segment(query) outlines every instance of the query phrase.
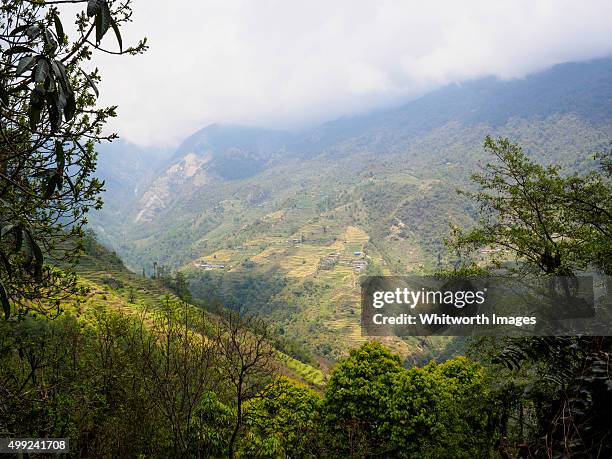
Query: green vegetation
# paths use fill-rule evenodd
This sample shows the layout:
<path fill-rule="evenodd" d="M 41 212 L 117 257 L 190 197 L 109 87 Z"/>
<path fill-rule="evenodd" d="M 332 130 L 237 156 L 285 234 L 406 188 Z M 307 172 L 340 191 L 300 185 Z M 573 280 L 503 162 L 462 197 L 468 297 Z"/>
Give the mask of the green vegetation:
<path fill-rule="evenodd" d="M 0 431 L 25 436 L 70 436 L 74 455 L 93 456 L 129 456 L 143 454 L 156 457 L 177 455 L 217 457 L 228 456 L 231 448 L 237 456 L 279 457 L 288 453 L 303 457 L 334 457 L 345 433 L 335 431 L 338 421 L 332 418 L 337 406 L 346 404 L 338 395 L 338 382 L 346 381 L 348 368 L 375 368 L 380 357 L 392 363 L 390 367 L 380 366 L 380 373 L 404 373 L 400 359 L 378 344 L 367 344 L 332 371 L 328 385 L 322 372 L 262 344 L 267 356 L 262 360 L 243 375 L 244 388 L 238 389 L 242 362 L 252 349 L 251 336 L 266 337 L 266 328 L 261 321 L 229 313 L 211 314 L 182 302 L 164 287 L 162 280 L 143 278 L 127 271 L 117 261 L 115 255 L 97 244 L 90 235 L 86 240 L 91 252 L 84 256 L 78 269 L 86 294 L 62 305 L 63 313 L 54 321 L 33 313 L 19 321 L 4 321 L 0 333 L 3 401 L 0 414 Z M 365 393 L 356 378 L 352 397 L 357 399 Z M 367 411 L 354 413 L 354 417 L 362 418 L 373 413 Z M 242 407 L 242 421 L 238 421 L 238 399 Z M 117 435 L 117 441 L 107 442 Z"/>
<path fill-rule="evenodd" d="M 103 135 L 102 130 L 107 120 L 115 115 L 115 107 L 100 108 L 97 104 L 99 73 L 87 71 L 87 63 L 99 48 L 108 30 L 112 29 L 118 42 L 118 54 L 138 54 L 146 49 L 145 41 L 124 50 L 120 30 L 131 18 L 131 2 L 87 2 L 87 9 L 76 16 L 75 29 L 71 37 L 66 34 L 60 9 L 69 14 L 62 2 L 27 2 L 12 0 L 1 0 L 0 5 L 0 235 L 0 299 L 5 317 L 15 314 L 21 316 L 32 310 L 53 315 L 62 300 L 80 291 L 72 268 L 78 260 L 83 227 L 87 222 L 85 216 L 90 209 L 99 209 L 102 203 L 99 197 L 103 184 L 92 175 L 96 168 L 95 144 L 116 137 Z M 44 257 L 50 258 L 51 263 L 44 263 Z"/>
<path fill-rule="evenodd" d="M 286 154 L 255 175 L 230 181 L 207 176 L 211 186 L 199 187 L 187 180 L 174 191 L 180 198 L 148 220 L 137 222 L 121 219 L 126 224 L 114 232 L 113 246 L 132 269 L 152 275 L 154 261 L 170 270 L 183 272 L 195 300 L 205 304 L 213 298 L 227 305 L 238 305 L 265 315 L 275 322 L 285 337 L 325 359 L 336 360 L 364 341 L 359 328 L 359 276 L 369 273 L 397 274 L 428 272 L 460 262 L 456 252 L 442 244 L 451 225 L 469 228 L 478 221 L 478 206 L 465 195 L 455 194 L 455 187 L 476 191 L 468 177 L 490 158 L 480 145 L 487 132 L 515 139 L 523 144 L 526 155 L 538 164 L 558 163 L 575 172 L 588 172 L 597 165 L 585 153 L 604 148 L 611 132 L 608 125 L 593 124 L 571 114 L 554 114 L 547 117 L 528 120 L 510 120 L 499 126 L 464 125 L 453 123 L 411 137 L 412 141 L 390 149 L 398 140 L 393 136 L 381 150 L 364 140 L 366 146 L 355 149 L 351 142 L 339 145 L 337 155 L 323 154 L 302 159 Z M 432 347 L 429 339 L 386 340 L 386 343 L 410 362 L 421 362 L 444 355 L 453 355 L 441 342 Z M 355 251 L 363 251 L 369 264 L 366 271 L 357 272 L 352 265 Z M 152 195 L 163 192 L 164 174 L 146 190 Z M 329 262 L 329 255 L 339 253 L 338 261 Z M 381 129 L 372 139 L 385 135 Z M 112 228 L 116 221 L 103 225 Z M 134 204 L 139 209 L 144 200 Z"/>
<path fill-rule="evenodd" d="M 489 247 L 506 249 L 505 255 L 489 260 L 491 269 L 506 266 L 507 272 L 571 276 L 590 270 L 595 273 L 610 274 L 612 221 L 610 151 L 595 156 L 600 168 L 584 174 L 562 175 L 559 166 L 545 168 L 528 159 L 520 147 L 503 138 L 497 140 L 487 137 L 484 146 L 497 159 L 473 178 L 480 186 L 480 192 L 471 195 L 479 203 L 482 218 L 476 226 L 467 232 L 455 231 L 453 242 L 455 248 L 469 256 L 476 248 Z M 604 418 L 611 405 L 610 356 L 612 341 L 609 337 L 553 337 L 477 339 L 472 350 L 509 369 L 509 373 L 501 371 L 497 383 L 503 388 L 504 396 L 500 401 L 503 415 L 502 432 L 504 436 L 525 441 L 524 451 L 535 456 L 552 455 L 587 457 L 610 456 L 609 425 Z M 476 265 L 468 265 L 461 267 L 468 270 Z M 519 419 L 517 426 L 511 419 Z"/>
<path fill-rule="evenodd" d="M 424 348 L 417 366 L 404 367 L 404 358 L 378 342 L 364 342 L 336 364 L 317 368 L 307 363 L 315 360 L 270 320 L 217 307 L 225 276 L 207 270 L 208 300 L 198 307 L 183 301 L 188 294 L 184 272 L 172 273 L 156 265 L 154 279 L 128 272 L 116 255 L 98 244 L 92 232 L 83 240 L 87 251 L 78 268 L 82 294 L 60 304 L 61 314 L 54 321 L 32 311 L 19 319 L 2 322 L 0 332 L 0 373 L 3 402 L 0 406 L 0 431 L 17 436 L 70 437 L 74 456 L 301 457 L 505 457 L 521 454 L 548 454 L 554 451 L 591 455 L 594 451 L 608 452 L 605 442 L 609 399 L 609 340 L 605 338 L 562 338 L 482 339 L 469 341 L 468 355 L 424 363 L 434 348 L 437 355 L 464 350 L 466 340 L 423 339 L 397 340 L 391 344 Z M 599 155 L 603 171 L 565 177 L 531 164 L 516 145 L 488 139 L 486 144 L 499 161 L 522 166 L 513 168 L 514 174 L 503 174 L 498 165 L 489 166 L 490 181 L 480 180 L 483 191 L 476 195 L 488 206 L 513 201 L 492 199 L 486 192 L 489 182 L 510 195 L 536 198 L 521 217 L 498 227 L 500 233 L 482 232 L 478 225 L 454 240 L 462 262 L 469 263 L 471 250 L 497 243 L 490 238 L 478 240 L 477 235 L 526 233 L 518 226 L 549 201 L 551 195 L 520 192 L 525 187 L 535 190 L 567 183 L 554 196 L 566 203 L 563 214 L 549 214 L 547 222 L 588 222 L 579 234 L 590 243 L 569 246 L 582 255 L 562 258 L 572 270 L 590 266 L 603 270 L 601 235 L 610 221 L 603 217 L 609 164 L 607 155 Z M 301 289 L 292 294 L 306 303 L 319 295 L 317 283 L 299 271 L 301 265 L 281 259 L 288 281 L 277 286 L 251 281 L 229 292 L 252 296 L 283 292 L 295 278 L 301 278 Z M 376 259 L 367 234 L 351 224 L 336 243 L 341 260 L 360 248 Z M 301 254 L 327 253 L 308 246 L 308 231 L 297 247 L 269 241 L 263 258 L 285 249 Z M 234 248 L 215 253 L 224 262 L 246 249 Z M 573 410 L 572 431 L 563 430 L 562 418 L 567 409 Z M 489 266 L 480 258 L 480 266 L 465 264 L 457 272 L 482 271 Z M 316 272 L 327 284 L 339 273 L 335 269 Z M 360 275 L 347 266 L 346 273 L 352 275 L 357 287 Z M 534 239 L 524 238 L 518 241 L 528 248 Z M 337 231 L 331 222 L 323 234 Z M 521 209 L 519 199 L 510 208 Z M 303 361 L 289 357 L 288 350 Z M 519 259 L 526 266 L 530 259 Z"/>
<path fill-rule="evenodd" d="M 612 194 L 610 163 L 611 153 L 596 155 L 601 161 L 602 172 L 593 171 L 585 176 L 578 175 L 562 176 L 559 167 L 554 166 L 544 167 L 529 160 L 518 145 L 511 144 L 507 139 L 494 140 L 487 136 L 484 146 L 499 162 L 487 165 L 485 173 L 474 175 L 474 180 L 483 191 L 467 194 L 478 202 L 483 216 L 476 227 L 466 234 L 456 231 L 454 244 L 457 249 L 491 247 L 507 250 L 516 255 L 520 268 L 548 274 L 569 275 L 592 268 L 598 269 L 607 274 L 612 273 L 612 204 L 609 199 Z M 502 260 L 493 260 L 499 268 Z"/>
<path fill-rule="evenodd" d="M 377 452 L 405 457 L 435 456 L 438 451 L 480 453 L 490 448 L 489 442 L 474 434 L 489 416 L 482 393 L 476 410 L 473 400 L 481 386 L 482 367 L 463 359 L 419 369 L 403 370 L 398 358 L 377 344 L 367 344 L 353 353 L 334 370 L 324 396 L 284 376 L 265 386 L 267 371 L 254 373 L 255 379 L 247 379 L 249 390 L 255 390 L 240 409 L 241 397 L 231 390 L 238 365 L 232 355 L 223 353 L 224 333 L 214 340 L 210 325 L 184 316 L 184 310 L 168 303 L 144 329 L 139 320 L 115 311 L 90 310 L 86 319 L 67 314 L 53 321 L 31 317 L 17 323 L 3 322 L 1 335 L 3 348 L 1 372 L 4 390 L 11 394 L 2 405 L 0 430 L 19 436 L 71 437 L 72 455 L 125 457 L 143 454 L 153 456 L 223 457 L 228 455 L 268 457 L 336 457 L 340 450 L 352 457 L 363 457 L 367 446 L 369 455 Z M 399 421 L 396 426 L 384 421 L 410 414 L 411 406 L 419 412 L 421 404 L 428 406 L 427 419 L 409 415 L 410 424 Z M 381 358 L 396 362 L 392 367 L 376 364 Z M 356 366 L 361 366 L 361 376 L 346 373 Z M 373 422 L 378 430 L 363 430 Z M 214 368 L 229 368 L 230 373 L 218 372 Z M 362 382 L 373 392 L 365 394 Z M 339 384 L 349 385 L 338 393 Z M 365 435 L 371 442 L 366 445 L 363 439 Z M 405 449 L 406 441 L 414 447 Z"/>
<path fill-rule="evenodd" d="M 0 324 L 0 437 L 69 438 L 73 457 L 465 458 L 478 457 L 612 457 L 609 420 L 612 404 L 610 337 L 453 338 L 449 337 L 388 337 L 372 343 L 360 330 L 360 286 L 366 276 L 413 273 L 482 274 L 501 269 L 510 274 L 573 275 L 586 271 L 609 275 L 612 270 L 612 169 L 609 151 L 587 159 L 583 152 L 605 149 L 610 137 L 609 89 L 610 61 L 589 64 L 602 75 L 584 95 L 582 78 L 571 79 L 571 68 L 509 83 L 477 82 L 445 90 L 393 111 L 332 123 L 299 135 L 257 129 L 211 126 L 189 138 L 157 179 L 149 171 L 118 186 L 123 191 L 146 184 L 136 202 L 113 203 L 113 220 L 98 231 L 136 270 L 129 272 L 118 255 L 99 244 L 93 231 L 83 231 L 89 209 L 100 209 L 102 184 L 96 177 L 95 143 L 116 138 L 102 134 L 104 123 L 116 110 L 96 106 L 98 74 L 84 69 L 111 29 L 120 51 L 111 54 L 138 54 L 146 49 L 145 41 L 124 50 L 119 27 L 131 21 L 131 1 L 83 0 L 51 2 L 0 0 L 0 300 L 4 317 Z M 76 16 L 75 40 L 66 36 L 60 15 L 68 3 L 81 3 L 86 10 Z M 537 87 L 544 95 L 521 102 L 515 94 L 532 95 Z M 488 131 L 500 138 L 486 137 L 484 153 L 477 145 Z M 472 169 L 492 156 L 477 175 Z M 453 225 L 447 246 L 441 241 Z M 98 224 L 110 215 L 96 214 Z"/>

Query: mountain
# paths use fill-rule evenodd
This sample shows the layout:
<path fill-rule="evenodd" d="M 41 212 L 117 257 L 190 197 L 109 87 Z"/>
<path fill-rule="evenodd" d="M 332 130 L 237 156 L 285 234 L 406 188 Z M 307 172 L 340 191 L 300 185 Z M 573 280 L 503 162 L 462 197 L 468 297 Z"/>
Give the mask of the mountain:
<path fill-rule="evenodd" d="M 508 137 L 541 162 L 555 162 L 571 170 L 587 170 L 593 166 L 592 153 L 609 147 L 612 136 L 612 58 L 588 62 L 563 64 L 522 79 L 505 81 L 489 78 L 448 86 L 398 107 L 364 115 L 341 118 L 298 133 L 236 126 L 212 125 L 190 136 L 160 167 L 154 177 L 135 166 L 130 180 L 109 186 L 109 195 L 116 205 L 98 215 L 96 222 L 106 232 L 114 247 L 132 268 L 150 270 L 153 262 L 186 272 L 194 295 L 204 301 L 215 297 L 231 305 L 244 305 L 269 315 L 279 323 L 279 332 L 301 340 L 317 353 L 334 359 L 362 340 L 359 328 L 359 277 L 365 274 L 388 274 L 430 269 L 453 258 L 441 243 L 451 223 L 469 226 L 476 214 L 470 203 L 455 193 L 456 187 L 470 187 L 469 177 L 486 158 L 480 145 L 487 134 Z M 418 360 L 433 349 L 443 353 L 447 343 L 410 339 L 387 343 Z M 133 179 L 140 183 L 136 194 Z"/>
<path fill-rule="evenodd" d="M 184 141 L 173 156 L 171 162 L 142 195 L 138 202 L 138 210 L 135 218 L 136 222 L 150 222 L 177 198 L 189 194 L 191 190 L 203 187 L 215 186 L 226 181 L 233 181 L 248 178 L 261 172 L 268 167 L 276 152 L 290 135 L 287 133 L 247 127 L 235 126 L 212 125 L 197 132 Z"/>
<path fill-rule="evenodd" d="M 165 302 L 180 303 L 181 299 L 162 280 L 145 278 L 126 269 L 120 259 L 97 241 L 94 237 L 87 235 L 85 239 L 85 250 L 76 269 L 80 285 L 87 289 L 77 302 L 67 301 L 62 304 L 62 308 L 73 315 L 85 326 L 92 317 L 104 313 L 118 312 L 125 318 L 129 317 L 143 319 L 146 327 L 153 327 L 155 313 L 163 310 Z M 324 375 L 318 364 L 306 354 L 294 351 L 292 343 L 280 337 L 273 343 L 276 349 L 275 364 L 280 373 L 315 387 L 321 386 L 324 381 Z M 207 312 L 210 321 L 217 320 L 214 312 Z M 186 310 L 192 310 L 195 306 L 185 303 Z M 290 354 L 295 354 L 299 361 Z"/>
<path fill-rule="evenodd" d="M 136 145 L 120 140 L 110 143 L 102 144 L 99 149 L 96 176 L 105 182 L 104 203 L 103 210 L 91 212 L 90 219 L 92 227 L 97 231 L 99 236 L 105 243 L 113 245 L 113 240 L 119 232 L 118 227 L 123 223 L 123 214 L 126 204 L 130 202 L 144 190 L 166 164 L 173 152 L 169 149 L 153 148 L 142 148 Z"/>
<path fill-rule="evenodd" d="M 327 150 L 337 151 L 339 145 L 350 140 L 361 139 L 364 147 L 376 148 L 380 151 L 402 148 L 414 138 L 453 122 L 469 125 L 486 124 L 497 128 L 512 119 L 546 118 L 559 113 L 572 113 L 580 118 L 597 124 L 612 120 L 612 59 L 608 58 L 584 63 L 568 63 L 555 66 L 549 70 L 520 79 L 503 81 L 492 77 L 450 85 L 397 108 L 360 116 L 347 117 L 326 123 L 301 137 L 294 147 L 298 152 Z"/>

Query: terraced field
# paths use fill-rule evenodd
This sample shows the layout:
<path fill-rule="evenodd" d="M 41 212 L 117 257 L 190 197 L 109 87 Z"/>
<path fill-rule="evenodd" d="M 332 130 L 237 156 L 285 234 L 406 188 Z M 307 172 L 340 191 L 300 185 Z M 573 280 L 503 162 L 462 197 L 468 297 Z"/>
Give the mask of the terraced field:
<path fill-rule="evenodd" d="M 183 269 L 197 292 L 200 284 L 216 279 L 220 286 L 216 293 L 222 301 L 242 299 L 236 292 L 252 278 L 281 278 L 286 280 L 287 286 L 269 297 L 268 304 L 287 304 L 272 310 L 260 304 L 249 304 L 247 291 L 243 299 L 247 307 L 263 308 L 290 338 L 298 340 L 319 355 L 334 359 L 346 355 L 348 349 L 357 346 L 369 337 L 361 336 L 360 319 L 360 277 L 366 274 L 392 274 L 388 264 L 375 245 L 371 243 L 369 234 L 349 217 L 359 209 L 349 206 L 340 206 L 308 221 L 283 237 L 275 236 L 261 236 L 242 242 L 238 245 L 209 252 Z M 403 340 L 389 339 L 394 348 L 405 355 L 412 353 L 410 348 Z M 285 218 L 286 212 L 277 211 L 268 215 L 265 219 L 279 221 Z"/>
<path fill-rule="evenodd" d="M 86 320 L 88 315 L 98 308 L 108 308 L 128 315 L 135 316 L 151 324 L 153 314 L 167 301 L 176 302 L 181 301 L 178 297 L 156 280 L 145 278 L 116 265 L 101 265 L 100 260 L 86 255 L 82 259 L 77 271 L 79 275 L 80 283 L 89 289 L 89 293 L 73 302 L 63 305 L 64 310 L 74 314 L 79 319 Z M 325 382 L 325 375 L 321 370 L 291 357 L 279 351 L 278 356 L 279 370 L 284 374 L 314 386 L 322 386 Z M 188 306 L 194 308 L 197 306 Z"/>

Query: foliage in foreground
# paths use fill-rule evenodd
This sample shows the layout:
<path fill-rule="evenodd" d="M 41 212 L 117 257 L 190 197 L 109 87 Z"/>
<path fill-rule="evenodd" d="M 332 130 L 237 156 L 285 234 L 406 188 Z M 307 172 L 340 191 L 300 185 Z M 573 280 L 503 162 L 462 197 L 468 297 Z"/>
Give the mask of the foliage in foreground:
<path fill-rule="evenodd" d="M 453 243 L 456 250 L 471 254 L 475 249 L 487 247 L 502 249 L 490 268 L 504 267 L 509 273 L 527 273 L 544 276 L 572 276 L 586 272 L 609 276 L 612 272 L 612 175 L 611 152 L 598 153 L 599 169 L 583 174 L 564 175 L 558 166 L 545 167 L 528 158 L 519 146 L 504 138 L 494 139 L 487 137 L 483 146 L 496 159 L 472 178 L 481 189 L 476 193 L 468 193 L 480 207 L 480 222 L 469 231 L 455 230 Z M 496 384 L 500 391 L 501 416 L 500 433 L 509 444 L 523 444 L 521 454 L 538 457 L 609 457 L 612 453 L 610 438 L 609 414 L 612 409 L 611 359 L 612 341 L 609 337 L 551 337 L 500 338 L 482 339 L 475 342 L 473 352 L 489 361 L 498 362 L 512 371 L 501 372 Z M 611 287 L 608 277 L 604 277 L 608 299 Z M 483 271 L 481 266 L 464 266 L 466 270 Z M 513 257 L 515 263 L 507 265 Z"/>
<path fill-rule="evenodd" d="M 167 303 L 147 328 L 140 320 L 110 311 L 94 310 L 78 319 L 68 313 L 52 321 L 31 316 L 19 322 L 1 322 L 0 335 L 0 434 L 27 437 L 70 437 L 73 456 L 100 457 L 132 457 L 142 454 L 152 457 L 339 457 L 361 457 L 379 455 L 390 457 L 437 457 L 443 451 L 456 457 L 488 454 L 494 438 L 492 405 L 483 367 L 464 358 L 407 370 L 401 367 L 399 357 L 377 343 L 367 343 L 354 351 L 336 367 L 323 394 L 283 376 L 270 381 L 272 367 L 253 369 L 252 324 L 241 322 L 237 347 L 232 348 L 231 333 L 217 331 L 212 323 L 186 315 L 185 310 Z M 248 390 L 238 388 L 241 373 Z M 246 355 L 247 365 L 239 358 Z"/>
<path fill-rule="evenodd" d="M 102 203 L 99 196 L 104 184 L 93 176 L 96 168 L 95 143 L 116 138 L 114 134 L 106 135 L 102 132 L 106 121 L 115 115 L 116 107 L 100 108 L 96 100 L 99 92 L 95 83 L 101 79 L 98 70 L 87 71 L 87 64 L 97 52 L 116 54 L 139 54 L 147 48 L 143 40 L 137 46 L 123 49 L 120 28 L 131 21 L 131 1 L 97 0 L 46 1 L 0 0 L 0 300 L 5 317 L 24 314 L 29 310 L 52 314 L 57 311 L 60 302 L 79 291 L 76 276 L 71 269 L 77 262 L 81 251 L 80 239 L 88 211 L 92 208 L 100 209 Z M 70 10 L 66 3 L 81 3 L 84 9 L 74 17 L 74 32 L 64 25 Z M 118 43 L 118 51 L 102 47 L 101 42 L 109 30 L 113 30 Z"/>

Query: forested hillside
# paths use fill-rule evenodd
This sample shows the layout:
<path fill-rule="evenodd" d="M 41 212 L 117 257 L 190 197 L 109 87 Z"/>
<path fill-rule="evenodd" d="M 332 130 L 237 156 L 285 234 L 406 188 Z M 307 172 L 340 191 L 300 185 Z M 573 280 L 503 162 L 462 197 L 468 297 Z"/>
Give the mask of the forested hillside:
<path fill-rule="evenodd" d="M 201 121 L 202 105 L 218 97 L 180 97 L 180 90 L 196 91 L 215 81 L 197 70 L 201 50 L 213 49 L 215 69 L 226 51 L 241 51 L 238 22 L 211 8 L 213 38 L 230 32 L 218 47 L 199 16 L 203 2 L 149 2 L 143 16 L 134 15 L 133 0 L 0 1 L 0 453 L 10 457 L 163 458 L 518 458 L 611 458 L 612 358 L 612 58 L 562 64 L 521 79 L 463 81 L 384 110 L 339 119 L 298 131 L 213 123 L 190 136 L 175 150 L 142 147 L 119 140 L 107 123 L 118 115 L 117 106 L 103 104 L 106 98 L 138 103 L 137 116 L 119 117 L 133 134 L 161 114 L 169 126 L 178 107 Z M 491 317 L 508 322 L 512 331 L 469 328 L 470 334 L 458 337 L 434 320 L 472 323 L 492 300 L 516 315 Z M 139 85 L 124 84 L 135 73 L 128 58 L 147 53 L 150 41 L 131 28 L 136 17 L 149 18 L 164 60 L 138 73 Z M 419 297 L 390 289 L 394 277 L 409 274 L 444 283 L 442 290 L 421 288 Z M 445 313 L 420 322 L 437 336 L 404 336 L 404 325 L 432 305 Z M 255 74 L 233 70 L 221 75 L 246 100 L 250 79 L 265 75 L 262 64 Z M 511 285 L 499 297 L 473 288 L 476 280 L 492 287 L 501 280 Z M 258 29 L 271 19 L 225 3 L 246 14 Z M 348 73 L 371 80 L 373 70 L 359 66 Z M 380 279 L 386 290 L 374 291 L 368 304 L 371 281 Z M 465 308 L 469 295 L 483 298 L 477 309 Z M 102 70 L 112 68 L 110 85 L 102 84 Z M 384 323 L 368 322 L 367 313 L 373 309 Z M 543 286 L 534 298 L 528 280 Z M 197 19 L 196 40 L 186 22 Z M 331 29 L 350 25 L 334 18 Z M 585 34 L 597 19 L 592 9 Z M 399 315 L 389 311 L 391 305 L 405 307 Z M 255 99 L 267 98 L 260 84 Z"/>
<path fill-rule="evenodd" d="M 106 243 L 112 245 L 132 269 L 153 275 L 154 263 L 167 271 L 181 270 L 187 275 L 193 294 L 202 300 L 213 296 L 228 304 L 242 305 L 274 318 L 283 332 L 307 345 L 315 353 L 333 359 L 346 353 L 347 343 L 358 345 L 361 341 L 358 318 L 359 277 L 365 274 L 425 272 L 456 261 L 443 244 L 451 225 L 470 226 L 476 217 L 474 205 L 454 191 L 458 188 L 470 188 L 469 176 L 488 160 L 481 147 L 485 135 L 508 137 L 519 144 L 539 163 L 565 165 L 567 172 L 593 169 L 592 153 L 608 148 L 611 136 L 612 60 L 604 59 L 591 62 L 564 64 L 520 80 L 502 81 L 490 78 L 447 87 L 399 107 L 365 115 L 339 119 L 303 132 L 292 133 L 234 126 L 212 125 L 188 137 L 147 186 L 121 202 L 119 214 L 106 210 L 93 216 L 94 227 Z M 391 344 L 404 355 L 415 359 L 442 352 L 433 342 L 401 342 Z"/>

